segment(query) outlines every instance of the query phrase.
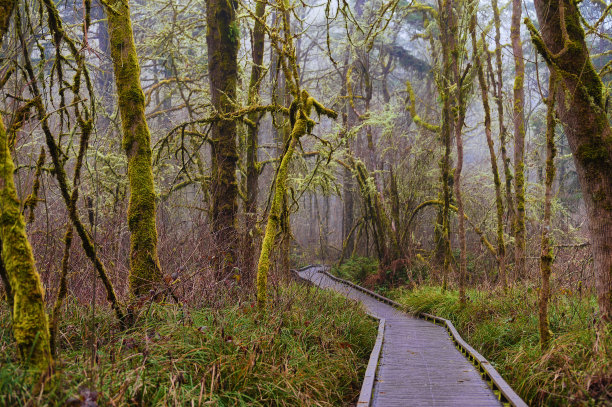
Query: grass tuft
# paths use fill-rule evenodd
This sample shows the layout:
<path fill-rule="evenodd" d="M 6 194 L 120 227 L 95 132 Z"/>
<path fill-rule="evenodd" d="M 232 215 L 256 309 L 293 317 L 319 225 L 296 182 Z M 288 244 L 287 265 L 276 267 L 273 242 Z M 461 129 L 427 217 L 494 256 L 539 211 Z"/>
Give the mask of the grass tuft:
<path fill-rule="evenodd" d="M 129 331 L 119 331 L 111 312 L 107 310 L 97 315 L 96 334 L 96 365 L 91 369 L 89 346 L 89 310 L 73 301 L 67 303 L 60 330 L 60 355 L 55 376 L 46 383 L 43 391 L 35 391 L 26 384 L 26 374 L 16 359 L 10 332 L 9 314 L 5 307 L 0 310 L 0 405 L 61 405 L 78 400 L 94 400 L 100 405 L 176 405 L 323 406 L 346 405 L 358 395 L 362 376 L 376 336 L 376 323 L 368 318 L 363 311 L 337 294 L 294 284 L 279 288 L 265 314 L 259 313 L 253 303 L 229 306 L 218 310 L 210 309 L 188 310 L 172 304 L 153 304 L 146 315 Z"/>

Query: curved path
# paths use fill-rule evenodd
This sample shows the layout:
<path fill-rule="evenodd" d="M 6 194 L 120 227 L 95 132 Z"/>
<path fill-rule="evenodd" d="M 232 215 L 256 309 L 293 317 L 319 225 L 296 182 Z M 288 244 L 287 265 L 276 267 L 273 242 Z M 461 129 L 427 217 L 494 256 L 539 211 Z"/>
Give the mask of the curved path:
<path fill-rule="evenodd" d="M 323 288 L 330 288 L 348 297 L 361 302 L 369 313 L 379 319 L 385 319 L 384 338 L 370 405 L 384 407 L 402 406 L 501 406 L 500 402 L 476 369 L 456 348 L 444 328 L 435 324 L 412 316 L 344 284 L 335 281 L 322 272 L 322 267 L 314 266 L 298 272 L 299 276 Z"/>

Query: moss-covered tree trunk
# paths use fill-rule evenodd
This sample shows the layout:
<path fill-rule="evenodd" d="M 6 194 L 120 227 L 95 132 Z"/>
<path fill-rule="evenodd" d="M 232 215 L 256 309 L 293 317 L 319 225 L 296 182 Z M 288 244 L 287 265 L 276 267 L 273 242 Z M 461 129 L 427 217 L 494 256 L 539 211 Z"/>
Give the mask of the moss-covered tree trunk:
<path fill-rule="evenodd" d="M 335 112 L 325 108 L 320 104 L 304 90 L 299 99 L 293 102 L 291 110 L 296 112 L 295 121 L 292 128 L 288 145 L 282 157 L 274 182 L 274 192 L 263 240 L 257 270 L 257 302 L 260 309 L 265 308 L 267 301 L 267 279 L 270 266 L 270 258 L 278 231 L 283 221 L 283 217 L 288 217 L 288 213 L 283 211 L 283 201 L 286 194 L 289 165 L 300 138 L 306 134 L 314 123 L 309 117 L 313 106 L 319 115 L 324 114 L 333 118 L 337 116 Z"/>
<path fill-rule="evenodd" d="M 355 246 L 355 240 L 352 231 L 355 222 L 354 203 L 354 191 L 353 175 L 349 166 L 344 166 L 342 175 L 343 189 L 342 193 L 343 203 L 342 234 L 344 244 L 343 251 L 346 249 L 348 253 L 352 253 Z M 344 145 L 348 155 L 351 151 L 351 144 L 349 138 L 349 133 L 351 128 L 355 122 L 354 112 L 349 103 L 345 103 L 342 114 Z M 340 80 L 342 81 L 341 96 L 346 102 L 347 94 L 346 73 L 345 69 Z M 347 51 L 345 55 L 345 66 L 348 66 L 349 60 L 349 52 Z"/>
<path fill-rule="evenodd" d="M 9 147 L 8 136 L 1 118 L 0 119 L 0 238 L 2 242 L 2 257 L 5 264 L 7 277 L 13 294 L 13 333 L 22 359 L 26 362 L 41 369 L 47 369 L 52 364 L 48 320 L 45 310 L 44 293 L 39 275 L 36 269 L 31 247 L 26 234 L 24 218 L 22 214 L 13 179 L 14 166 Z"/>
<path fill-rule="evenodd" d="M 573 156 L 589 218 L 589 227 L 600 315 L 603 321 L 612 321 L 612 131 L 608 120 L 602 82 L 591 61 L 576 2 L 572 0 L 536 0 L 535 5 L 540 27 L 539 33 L 528 21 L 528 27 L 539 53 L 543 55 L 550 70 L 558 75 L 559 81 L 556 92 L 556 111 L 563 125 Z"/>
<path fill-rule="evenodd" d="M 216 257 L 219 263 L 215 265 L 218 273 L 217 278 L 225 278 L 230 274 L 236 261 L 238 237 L 236 228 L 237 196 L 236 165 L 238 158 L 236 142 L 236 121 L 232 119 L 226 120 L 214 121 L 211 128 L 212 142 L 211 154 L 212 172 L 210 187 L 212 199 L 211 217 L 213 230 L 216 237 L 215 247 L 217 252 Z M 217 113 L 224 114 L 234 110 L 235 106 L 238 71 L 237 57 L 240 31 L 236 17 L 235 2 L 223 0 L 206 0 L 206 6 L 208 65 L 212 104 Z"/>
<path fill-rule="evenodd" d="M 244 240 L 244 262 L 241 281 L 245 284 L 252 284 L 255 276 L 255 265 L 257 205 L 258 191 L 258 180 L 260 172 L 257 156 L 259 123 L 260 117 L 259 113 L 254 113 L 248 117 L 251 123 L 248 129 L 246 159 L 247 172 L 246 179 L 246 200 L 245 204 L 246 220 L 246 226 Z M 264 47 L 265 43 L 265 32 L 263 22 L 265 15 L 266 2 L 257 0 L 255 14 L 256 18 L 252 38 L 252 66 L 249 87 L 249 103 L 253 105 L 258 103 L 260 85 L 262 80 Z"/>
<path fill-rule="evenodd" d="M 551 203 L 553 195 L 552 187 L 555 175 L 555 166 L 554 161 L 556 152 L 555 143 L 555 125 L 554 112 L 555 90 L 556 82 L 554 73 L 550 76 L 549 83 L 549 94 L 547 102 L 546 153 L 546 167 L 545 190 L 544 215 L 542 223 L 541 245 L 540 268 L 542 283 L 540 291 L 539 308 L 539 320 L 540 342 L 543 351 L 548 347 L 550 341 L 551 335 L 548 316 L 548 305 L 550 297 L 550 277 L 552 270 L 553 254 L 553 250 L 549 233 L 551 224 Z"/>
<path fill-rule="evenodd" d="M 140 296 L 149 292 L 162 278 L 157 252 L 156 206 L 151 154 L 151 138 L 145 115 L 144 96 L 140 82 L 140 68 L 134 40 L 128 0 L 112 0 L 107 4 L 113 9 L 107 8 L 107 14 L 115 81 L 118 95 L 119 110 L 121 115 L 123 135 L 123 146 L 128 159 L 128 176 L 130 191 L 128 214 L 128 224 L 130 232 L 130 273 L 129 278 L 131 295 Z"/>
<path fill-rule="evenodd" d="M 21 358 L 26 362 L 40 369 L 46 369 L 51 366 L 52 360 L 50 348 L 50 342 L 48 320 L 45 310 L 44 293 L 40 278 L 35 266 L 32 250 L 26 234 L 24 218 L 14 184 L 13 174 L 15 169 L 9 146 L 8 135 L 0 115 L 0 240 L 2 244 L 1 253 L 8 286 L 13 299 L 12 319 L 13 325 L 13 332 Z M 12 13 L 16 5 L 16 1 L 6 0 L 0 0 L 0 48 L 4 36 L 8 30 Z"/>
<path fill-rule="evenodd" d="M 514 148 L 514 176 L 515 198 L 515 207 L 516 211 L 514 221 L 515 249 L 515 275 L 520 278 L 525 277 L 525 191 L 524 168 L 524 147 L 525 137 L 524 106 L 524 75 L 525 69 L 520 31 L 520 27 L 522 10 L 522 4 L 521 0 L 512 0 L 511 39 L 514 59 L 515 71 L 513 102 Z"/>

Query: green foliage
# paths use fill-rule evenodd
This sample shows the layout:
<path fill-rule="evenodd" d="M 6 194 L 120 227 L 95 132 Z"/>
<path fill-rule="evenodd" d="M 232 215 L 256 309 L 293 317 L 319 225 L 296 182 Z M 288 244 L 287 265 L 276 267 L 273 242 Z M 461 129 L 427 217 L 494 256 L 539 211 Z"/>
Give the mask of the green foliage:
<path fill-rule="evenodd" d="M 67 399 L 78 395 L 82 386 L 98 392 L 98 405 L 206 405 L 293 406 L 320 406 L 347 405 L 358 393 L 362 376 L 376 336 L 376 324 L 350 302 L 337 294 L 293 284 L 280 288 L 270 300 L 270 306 L 264 315 L 253 304 L 231 305 L 216 311 L 208 308 L 187 311 L 173 304 L 152 304 L 147 315 L 129 331 L 117 331 L 112 313 L 103 310 L 97 317 L 98 362 L 93 372 L 93 382 L 88 378 L 90 362 L 88 340 L 89 310 L 73 300 L 66 305 L 64 321 L 60 329 L 60 359 L 55 380 L 50 380 L 41 398 L 24 383 L 24 370 L 14 359 L 8 321 L 9 314 L 5 308 L 0 310 L 0 405 L 22 405 L 35 398 L 37 405 L 64 405 Z"/>
<path fill-rule="evenodd" d="M 449 291 L 442 293 L 439 287 L 422 287 L 412 291 L 397 289 L 391 293 L 392 297 L 413 312 L 425 312 L 437 315 L 451 320 L 465 340 L 481 352 L 529 405 L 607 405 L 612 379 L 610 368 L 612 364 L 612 334 L 609 330 L 597 335 L 593 322 L 596 301 L 593 296 L 581 295 L 564 290 L 553 297 L 550 304 L 550 324 L 554 334 L 550 349 L 544 353 L 540 351 L 538 332 L 538 290 L 525 286 L 512 288 L 508 293 L 468 290 L 468 303 L 463 307 L 459 304 L 457 292 Z"/>
<path fill-rule="evenodd" d="M 353 257 L 340 265 L 332 266 L 331 273 L 341 278 L 358 284 L 362 284 L 368 276 L 372 275 L 377 272 L 378 266 L 378 262 L 375 258 L 361 257 Z"/>

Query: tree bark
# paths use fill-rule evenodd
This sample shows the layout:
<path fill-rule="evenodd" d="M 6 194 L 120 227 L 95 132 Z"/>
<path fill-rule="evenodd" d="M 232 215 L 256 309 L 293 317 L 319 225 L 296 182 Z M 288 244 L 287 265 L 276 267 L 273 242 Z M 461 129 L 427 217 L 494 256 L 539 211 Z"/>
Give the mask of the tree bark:
<path fill-rule="evenodd" d="M 217 277 L 222 278 L 230 275 L 236 260 L 236 246 L 238 242 L 236 226 L 237 198 L 236 164 L 238 159 L 236 143 L 236 120 L 219 120 L 212 123 L 212 147 L 211 151 L 212 173 L 210 188 L 212 199 L 211 217 L 213 230 L 216 236 L 217 258 Z M 208 63 L 212 105 L 219 114 L 227 113 L 234 110 L 238 72 L 237 58 L 240 30 L 233 1 L 217 0 L 206 0 L 206 6 Z"/>
<path fill-rule="evenodd" d="M 248 127 L 246 161 L 247 170 L 246 181 L 246 200 L 245 204 L 246 220 L 246 227 L 244 239 L 244 262 L 242 280 L 247 285 L 254 283 L 255 272 L 256 228 L 257 214 L 258 180 L 260 172 L 258 165 L 258 137 L 260 117 L 259 113 L 254 113 L 248 117 L 252 124 Z M 265 31 L 261 20 L 265 18 L 266 3 L 262 1 L 257 1 L 255 13 L 256 17 L 252 37 L 252 67 L 249 86 L 249 104 L 254 105 L 258 103 L 260 86 L 262 79 L 264 47 L 265 43 Z"/>
<path fill-rule="evenodd" d="M 520 31 L 520 26 L 522 10 L 522 4 L 521 0 L 512 0 L 512 7 L 511 32 L 511 41 L 513 50 L 515 69 L 514 91 L 513 98 L 514 150 L 514 166 L 515 206 L 516 209 L 514 226 L 515 240 L 515 275 L 519 278 L 525 277 L 525 192 L 524 165 L 524 147 L 525 137 L 524 106 L 524 75 L 525 69 Z"/>
<path fill-rule="evenodd" d="M 549 233 L 551 225 L 551 203 L 553 195 L 552 187 L 555 175 L 555 167 L 554 162 L 556 151 L 554 138 L 555 131 L 554 107 L 556 82 L 554 73 L 550 75 L 549 84 L 549 92 L 547 114 L 546 141 L 546 167 L 545 190 L 544 215 L 542 223 L 541 246 L 540 267 L 542 282 L 542 286 L 540 291 L 539 310 L 539 320 L 540 344 L 543 351 L 548 347 L 551 336 L 548 317 L 548 305 L 550 297 L 550 277 L 552 269 L 553 255 L 553 250 Z"/>
<path fill-rule="evenodd" d="M 471 33 L 473 50 L 479 84 L 481 91 L 481 97 L 483 106 L 485 131 L 490 158 L 492 172 L 495 189 L 495 198 L 497 213 L 497 249 L 496 258 L 498 265 L 498 272 L 503 288 L 507 289 L 507 280 L 505 268 L 505 252 L 504 229 L 503 217 L 504 213 L 503 200 L 501 188 L 501 184 L 491 128 L 491 121 L 490 108 L 488 96 L 488 88 L 485 77 L 480 52 L 477 43 L 475 29 L 471 29 Z M 483 32 L 482 39 L 482 43 L 487 53 L 486 42 Z M 476 24 L 476 13 L 472 17 L 474 20 L 473 27 L 475 28 Z"/>
<path fill-rule="evenodd" d="M 293 101 L 291 110 L 296 109 L 296 119 L 290 135 L 290 140 L 286 150 L 282 156 L 278 171 L 274 181 L 274 192 L 263 240 L 258 264 L 257 277 L 257 302 L 260 309 L 265 308 L 267 301 L 267 280 L 270 264 L 270 258 L 276 237 L 278 231 L 284 221 L 288 221 L 288 213 L 283 211 L 283 203 L 286 193 L 289 164 L 292 158 L 300 138 L 309 131 L 309 127 L 313 124 L 309 117 L 313 106 L 318 114 L 323 114 L 333 118 L 337 116 L 336 112 L 330 110 L 325 108 L 314 99 L 308 95 L 307 91 L 303 91 L 300 100 Z"/>
<path fill-rule="evenodd" d="M 128 176 L 130 191 L 128 214 L 128 225 L 130 232 L 130 293 L 135 297 L 145 295 L 160 282 L 162 275 L 157 253 L 156 209 L 154 183 L 152 169 L 151 137 L 145 116 L 144 96 L 140 81 L 140 68 L 133 35 L 129 4 L 127 0 L 112 0 L 109 4 L 114 10 L 106 9 L 110 38 L 111 56 L 113 61 L 115 82 L 118 95 L 119 110 L 121 115 L 123 135 L 123 146 L 128 159 Z"/>
<path fill-rule="evenodd" d="M 589 230 L 592 249 L 600 318 L 604 321 L 612 321 L 612 133 L 606 113 L 602 82 L 591 61 L 580 19 L 580 14 L 575 2 L 570 0 L 536 0 L 535 5 L 540 27 L 540 32 L 528 21 L 528 27 L 537 50 L 545 59 L 550 70 L 560 77 L 556 93 L 556 112 L 563 125 L 573 156 L 589 218 Z"/>
<path fill-rule="evenodd" d="M 439 0 L 439 27 L 441 27 L 442 66 L 442 82 L 441 97 L 443 106 L 442 111 L 442 119 L 441 134 L 444 146 L 444 155 L 442 161 L 441 169 L 443 200 L 444 203 L 442 211 L 442 236 L 444 247 L 444 263 L 442 277 L 442 291 L 445 291 L 447 287 L 447 279 L 452 257 L 450 238 L 450 215 L 451 187 L 450 183 L 451 175 L 450 166 L 451 140 L 453 132 L 453 99 L 450 93 L 451 85 L 451 79 L 453 75 L 452 58 L 451 54 L 455 47 L 455 39 L 453 30 L 456 30 L 455 17 L 452 0 L 444 0 L 441 4 Z"/>
<path fill-rule="evenodd" d="M 502 161 L 505 185 L 506 204 L 508 213 L 508 217 L 507 221 L 510 226 L 510 232 L 514 237 L 514 221 L 515 215 L 513 194 L 512 193 L 512 184 L 513 176 L 510 167 L 510 160 L 508 157 L 506 146 L 506 137 L 507 131 L 504 122 L 503 95 L 503 69 L 501 37 L 500 28 L 501 22 L 497 0 L 492 0 L 492 5 L 494 13 L 495 31 L 495 46 L 496 66 L 495 73 L 493 73 L 493 67 L 489 66 L 491 73 L 497 76 L 495 91 L 495 95 L 497 108 L 500 143 L 500 150 Z M 488 56 L 487 60 L 490 64 L 490 59 Z"/>

